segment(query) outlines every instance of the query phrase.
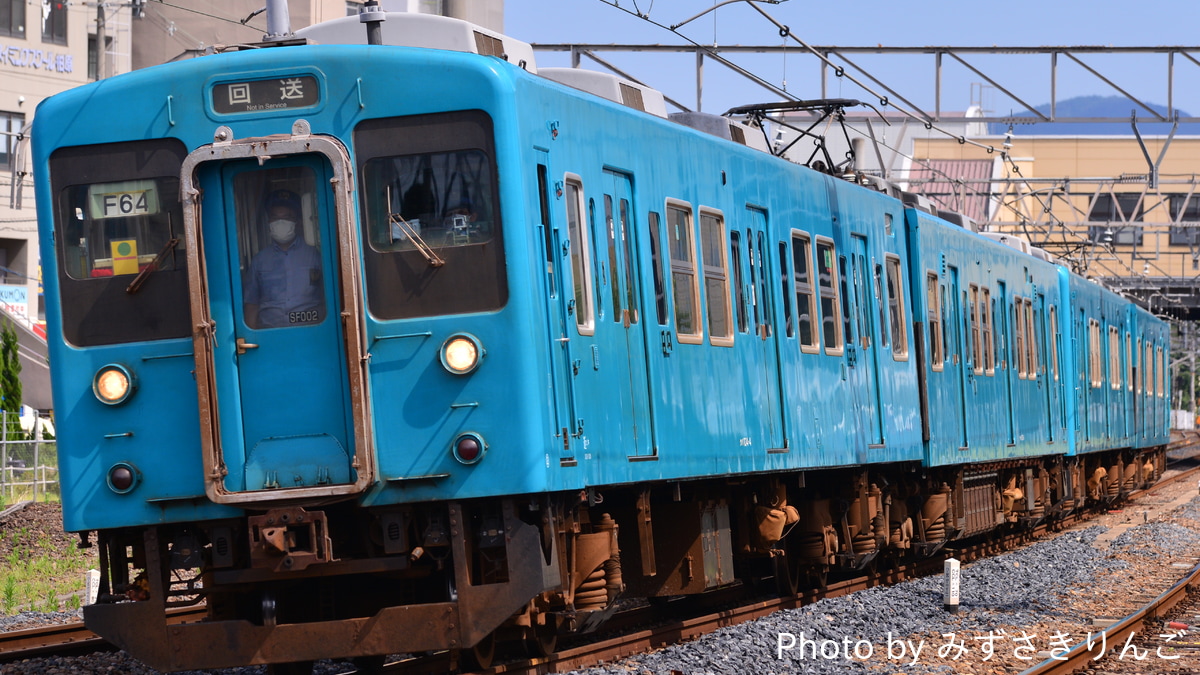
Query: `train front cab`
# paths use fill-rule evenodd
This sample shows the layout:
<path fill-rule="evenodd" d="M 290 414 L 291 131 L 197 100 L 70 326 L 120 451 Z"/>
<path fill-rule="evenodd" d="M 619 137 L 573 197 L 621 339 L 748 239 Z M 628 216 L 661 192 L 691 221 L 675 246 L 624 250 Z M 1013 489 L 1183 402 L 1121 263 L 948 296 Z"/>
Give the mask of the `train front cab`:
<path fill-rule="evenodd" d="M 500 213 L 506 207 L 519 224 L 521 198 L 500 200 L 497 162 L 505 162 L 488 114 L 467 104 L 466 111 L 341 122 L 333 110 L 239 118 L 243 138 L 199 108 L 173 107 L 178 130 L 201 129 L 208 137 L 129 139 L 138 124 L 114 125 L 95 136 L 68 128 L 44 134 L 36 150 L 49 166 L 38 199 L 57 208 L 42 216 L 44 250 L 53 251 L 52 326 L 66 341 L 54 346 L 56 407 L 71 422 L 62 439 L 69 530 L 99 530 L 105 564 L 101 602 L 84 610 L 88 627 L 162 671 L 470 647 L 559 581 L 556 541 L 529 521 L 544 524 L 529 502 L 491 496 L 544 491 L 544 473 L 519 437 L 536 421 L 513 419 L 509 408 L 532 389 L 525 335 L 527 299 L 508 298 L 506 269 L 525 269 L 522 236 L 507 264 Z M 309 304 L 288 312 L 267 312 L 253 286 L 280 282 L 258 271 L 257 255 L 273 246 L 263 218 L 279 201 L 298 213 L 291 244 L 310 258 L 300 280 Z M 473 218 L 451 218 L 401 218 L 400 172 L 421 173 L 420 160 L 434 173 L 453 165 L 478 177 Z M 136 75 L 60 99 L 44 108 L 45 121 L 70 113 L 91 95 L 93 106 L 154 89 L 148 75 Z M 202 567 L 211 620 L 167 628 L 164 609 L 197 601 L 196 580 L 171 574 Z M 286 49 L 237 54 L 225 77 L 289 66 Z M 209 87 L 200 63 L 179 66 L 177 80 Z M 334 77 L 346 62 L 327 58 L 328 88 L 354 77 Z M 92 374 L 106 362 L 114 373 L 93 391 Z M 167 129 L 165 112 L 145 105 L 146 114 Z M 104 399 L 122 375 L 128 393 Z M 472 89 L 482 100 L 505 87 Z M 477 62 L 463 69 L 486 81 Z M 488 347 L 510 358 L 486 360 Z"/>

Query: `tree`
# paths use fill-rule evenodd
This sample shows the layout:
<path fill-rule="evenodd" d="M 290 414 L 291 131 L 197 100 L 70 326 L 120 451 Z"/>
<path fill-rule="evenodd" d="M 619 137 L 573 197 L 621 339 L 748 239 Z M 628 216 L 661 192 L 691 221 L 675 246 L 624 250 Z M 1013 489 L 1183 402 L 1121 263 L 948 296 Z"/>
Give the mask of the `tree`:
<path fill-rule="evenodd" d="M 22 386 L 19 376 L 21 369 L 18 351 L 18 337 L 11 324 L 6 321 L 0 331 L 0 410 L 5 411 L 5 440 L 24 440 L 24 434 L 20 425 L 20 411 L 22 403 Z"/>

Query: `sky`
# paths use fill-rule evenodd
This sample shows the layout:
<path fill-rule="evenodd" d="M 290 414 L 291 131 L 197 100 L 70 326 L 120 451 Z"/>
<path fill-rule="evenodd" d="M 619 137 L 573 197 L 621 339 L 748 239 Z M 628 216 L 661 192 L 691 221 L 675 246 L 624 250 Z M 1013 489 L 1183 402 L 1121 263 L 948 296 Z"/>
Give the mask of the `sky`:
<path fill-rule="evenodd" d="M 1148 5 L 1108 0 L 1012 0 L 1002 3 L 976 3 L 929 0 L 919 3 L 786 0 L 778 4 L 755 3 L 809 45 L 864 46 L 1064 46 L 1197 47 L 1193 55 L 1200 61 L 1200 5 L 1186 0 L 1164 0 Z M 666 26 L 682 22 L 723 0 L 505 0 L 505 34 L 530 43 L 621 43 L 684 44 L 679 37 L 628 12 L 639 12 Z M 679 30 L 702 44 L 782 45 L 778 29 L 745 1 L 720 7 Z M 610 52 L 600 56 L 693 109 L 696 103 L 695 60 L 691 55 L 623 54 Z M 1146 103 L 1167 104 L 1167 56 L 1146 56 L 1087 54 L 1080 59 Z M 935 61 L 931 55 L 869 55 L 852 56 L 858 65 L 917 104 L 932 110 L 935 97 Z M 1049 56 L 971 56 L 967 60 L 1032 105 L 1048 103 L 1051 97 Z M 821 97 L 819 61 L 797 48 L 787 55 L 731 56 L 732 60 L 801 99 Z M 942 111 L 962 111 L 976 100 L 1000 116 L 1023 108 L 996 89 L 980 89 L 983 79 L 947 57 L 942 66 Z M 749 83 L 717 63 L 705 65 L 702 109 L 718 114 L 735 105 L 776 100 L 780 97 Z M 1085 95 L 1120 95 L 1116 90 L 1065 57 L 1060 57 L 1057 84 L 1058 100 Z M 1200 65 L 1177 57 L 1174 78 L 1174 106 L 1200 117 Z M 827 96 L 873 100 L 872 96 L 848 81 L 830 77 Z M 566 54 L 538 52 L 538 67 L 571 65 Z M 604 69 L 584 59 L 584 68 Z"/>

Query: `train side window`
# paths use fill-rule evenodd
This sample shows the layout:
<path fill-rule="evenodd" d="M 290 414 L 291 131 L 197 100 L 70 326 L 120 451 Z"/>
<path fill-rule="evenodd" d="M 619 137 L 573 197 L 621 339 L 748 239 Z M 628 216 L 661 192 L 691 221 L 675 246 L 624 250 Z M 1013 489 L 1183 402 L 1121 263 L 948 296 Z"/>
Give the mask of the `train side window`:
<path fill-rule="evenodd" d="M 604 194 L 604 225 L 607 237 L 607 254 L 609 283 L 612 296 L 613 321 L 619 323 L 623 321 L 621 289 L 619 276 L 616 226 L 614 220 L 613 200 L 610 195 Z"/>
<path fill-rule="evenodd" d="M 989 289 L 985 287 L 981 289 L 981 308 L 980 312 L 983 349 L 983 363 L 984 371 L 987 376 L 995 376 L 995 346 L 992 316 L 992 306 Z"/>
<path fill-rule="evenodd" d="M 849 306 L 850 299 L 851 295 L 848 288 L 847 283 L 849 276 L 847 272 L 847 257 L 843 255 L 838 257 L 838 268 L 840 272 L 840 300 L 842 323 L 842 332 L 843 340 L 847 342 L 853 342 L 853 336 L 851 318 L 852 313 Z"/>
<path fill-rule="evenodd" d="M 1098 321 L 1094 319 L 1089 319 L 1089 368 L 1090 386 L 1093 388 L 1099 388 L 1102 384 L 1102 345 L 1100 335 L 1100 326 Z"/>
<path fill-rule="evenodd" d="M 1156 380 L 1157 384 L 1156 391 L 1159 398 L 1163 398 L 1165 394 L 1164 349 L 1160 346 L 1156 348 L 1157 361 L 1156 359 Z"/>
<path fill-rule="evenodd" d="M 888 255 L 886 259 L 888 297 L 889 301 L 893 358 L 900 361 L 907 360 L 909 353 L 907 330 L 906 309 L 904 303 L 904 298 L 901 267 L 899 257 Z"/>
<path fill-rule="evenodd" d="M 1145 374 L 1145 364 L 1143 360 L 1139 367 L 1138 375 L 1135 378 L 1135 392 L 1138 396 L 1142 394 Z M 1142 339 L 1139 336 L 1136 346 L 1135 358 L 1139 360 L 1143 359 Z"/>
<path fill-rule="evenodd" d="M 812 280 L 812 256 L 811 239 L 807 233 L 792 231 L 793 289 L 796 299 L 800 346 L 802 351 L 808 353 L 817 353 L 819 349 L 819 339 L 817 329 L 817 315 L 816 300 Z"/>
<path fill-rule="evenodd" d="M 1030 298 L 1023 299 L 1025 318 L 1025 327 L 1027 332 L 1026 343 L 1028 351 L 1027 364 L 1027 374 L 1029 379 L 1036 379 L 1038 375 L 1039 362 L 1034 319 L 1033 304 Z"/>
<path fill-rule="evenodd" d="M 889 313 L 889 307 L 884 295 L 883 288 L 883 266 L 876 264 L 873 271 L 873 289 L 875 304 L 878 310 L 880 345 L 883 349 L 889 347 L 890 326 L 888 317 Z"/>
<path fill-rule="evenodd" d="M 640 319 L 640 313 L 638 299 L 637 280 L 633 250 L 633 235 L 630 205 L 628 199 L 622 198 L 619 202 L 618 214 L 621 226 L 621 236 L 623 243 L 624 269 L 625 273 L 626 305 L 630 323 L 635 325 Z"/>
<path fill-rule="evenodd" d="M 571 266 L 573 281 L 573 298 L 578 332 L 582 335 L 594 335 L 593 289 L 592 284 L 590 246 L 588 230 L 583 224 L 583 186 L 577 177 L 568 177 L 565 183 L 565 196 Z"/>
<path fill-rule="evenodd" d="M 648 216 L 648 222 L 656 312 L 659 325 L 666 325 L 668 320 L 667 313 L 667 304 L 661 247 L 661 236 L 659 224 L 660 216 L 657 212 L 650 212 Z"/>
<path fill-rule="evenodd" d="M 1126 330 L 1125 337 L 1125 351 L 1126 373 L 1126 382 L 1127 390 L 1132 392 L 1134 387 L 1133 352 L 1132 351 L 1132 340 L 1131 333 Z"/>
<path fill-rule="evenodd" d="M 1056 306 L 1049 307 L 1050 341 L 1049 347 L 1050 353 L 1050 359 L 1053 377 L 1056 382 L 1059 378 L 1059 367 L 1058 360 L 1059 356 L 1058 351 L 1059 333 L 1057 311 Z"/>
<path fill-rule="evenodd" d="M 671 279 L 675 311 L 676 330 L 678 341 L 682 343 L 699 344 L 703 340 L 697 284 L 695 252 L 691 210 L 689 205 L 681 204 L 667 204 L 667 214 L 668 240 L 671 263 Z"/>
<path fill-rule="evenodd" d="M 748 317 L 745 296 L 745 282 L 742 258 L 741 233 L 734 229 L 730 234 L 730 244 L 732 260 L 732 270 L 735 311 L 738 332 L 745 334 L 748 330 Z"/>
<path fill-rule="evenodd" d="M 1153 345 L 1148 339 L 1145 343 L 1143 368 L 1144 382 L 1144 394 L 1148 397 L 1153 395 Z"/>
<path fill-rule="evenodd" d="M 973 373 L 983 375 L 982 337 L 980 326 L 980 319 L 981 309 L 979 301 L 979 289 L 977 285 L 970 283 L 969 288 L 970 296 L 969 309 L 971 324 L 970 332 L 971 336 Z"/>
<path fill-rule="evenodd" d="M 1109 326 L 1109 383 L 1111 388 L 1115 390 L 1120 389 L 1121 383 L 1121 369 L 1120 360 L 1121 354 L 1119 329 L 1115 326 Z"/>
<path fill-rule="evenodd" d="M 926 302 L 928 332 L 930 340 L 930 361 L 932 370 L 940 372 L 944 370 L 944 344 L 941 323 L 938 276 L 930 271 L 927 275 Z"/>
<path fill-rule="evenodd" d="M 62 302 L 61 315 L 63 337 L 74 346 L 81 347 L 189 337 L 192 333 L 181 199 L 179 193 L 179 174 L 188 150 L 176 139 L 59 148 L 50 158 L 50 188 L 56 197 L 54 237 Z M 132 293 L 126 290 L 146 270 L 155 270 Z"/>
<path fill-rule="evenodd" d="M 791 300 L 791 291 L 788 274 L 788 262 L 787 245 L 783 242 L 779 242 L 778 254 L 780 269 L 780 279 L 782 287 L 782 292 L 786 332 L 786 337 L 794 337 L 796 334 L 796 324 L 793 320 Z"/>
<path fill-rule="evenodd" d="M 836 253 L 833 241 L 818 238 L 816 243 L 817 251 L 816 269 L 820 295 L 822 327 L 822 336 L 826 354 L 839 355 L 843 353 L 843 337 L 839 301 L 838 273 L 835 265 Z"/>
<path fill-rule="evenodd" d="M 1013 306 L 1015 346 L 1015 351 L 1017 362 L 1018 379 L 1027 379 L 1028 374 L 1026 361 L 1024 316 L 1022 299 L 1018 296 L 1014 297 Z"/>
<path fill-rule="evenodd" d="M 703 271 L 704 297 L 707 310 L 708 327 L 710 343 L 716 346 L 733 346 L 732 318 L 730 310 L 728 265 L 726 251 L 724 245 L 724 221 L 722 215 L 717 211 L 702 210 L 700 216 L 700 238 L 701 267 Z"/>

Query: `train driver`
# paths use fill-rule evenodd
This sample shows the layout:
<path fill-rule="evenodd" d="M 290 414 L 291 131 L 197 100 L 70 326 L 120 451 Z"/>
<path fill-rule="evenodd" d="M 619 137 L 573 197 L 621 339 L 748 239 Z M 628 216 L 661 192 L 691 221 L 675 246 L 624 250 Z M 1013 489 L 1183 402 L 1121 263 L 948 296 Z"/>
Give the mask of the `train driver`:
<path fill-rule="evenodd" d="M 289 189 L 272 190 L 267 199 L 267 220 L 270 242 L 255 254 L 244 289 L 244 317 L 248 326 L 258 329 L 316 323 L 323 320 L 325 312 L 320 251 L 305 241 L 300 224 L 301 209 L 299 197 Z"/>

